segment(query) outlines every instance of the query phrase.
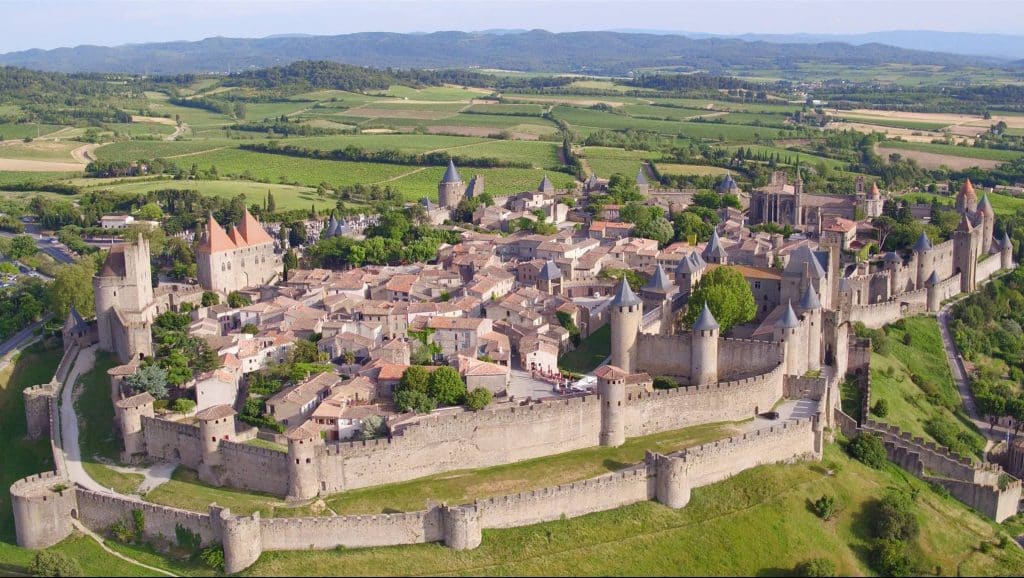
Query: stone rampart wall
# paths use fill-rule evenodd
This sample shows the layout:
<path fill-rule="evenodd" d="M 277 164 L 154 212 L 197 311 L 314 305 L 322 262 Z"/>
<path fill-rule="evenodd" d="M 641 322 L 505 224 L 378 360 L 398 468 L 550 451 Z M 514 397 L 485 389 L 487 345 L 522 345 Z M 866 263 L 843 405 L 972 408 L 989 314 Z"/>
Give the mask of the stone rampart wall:
<path fill-rule="evenodd" d="M 704 386 L 692 386 L 628 395 L 625 405 L 625 432 L 627 437 L 642 436 L 707 423 L 744 420 L 769 409 L 783 396 L 783 366 L 779 365 L 766 374 L 740 380 Z"/>
<path fill-rule="evenodd" d="M 768 373 L 774 369 L 783 359 L 783 350 L 779 342 L 744 339 L 722 338 L 719 342 L 718 360 L 719 380 L 729 380 Z"/>
<path fill-rule="evenodd" d="M 979 285 L 986 281 L 1001 269 L 1001 258 L 999 254 L 989 255 L 989 256 L 977 264 L 976 275 L 976 284 Z"/>
<path fill-rule="evenodd" d="M 222 463 L 218 473 L 221 477 L 221 483 L 231 487 L 280 495 L 288 494 L 288 457 L 286 453 L 270 449 L 222 440 L 219 445 Z"/>
<path fill-rule="evenodd" d="M 341 546 L 349 548 L 382 546 L 442 541 L 442 512 L 438 507 L 423 511 L 405 513 L 352 516 L 313 517 L 307 518 L 265 518 L 260 520 L 260 532 L 264 550 L 290 550 L 329 549 Z"/>
<path fill-rule="evenodd" d="M 907 316 L 925 311 L 927 303 L 927 292 L 925 288 L 897 295 L 893 300 L 869 305 L 853 306 L 850 311 L 849 322 L 861 322 L 869 328 L 879 328 Z"/>
<path fill-rule="evenodd" d="M 220 537 L 214 527 L 208 514 L 202 514 L 113 495 L 98 493 L 78 487 L 77 492 L 80 521 L 91 529 L 102 532 L 118 521 L 124 521 L 130 528 L 134 528 L 133 510 L 141 510 L 144 521 L 143 534 L 148 537 L 166 540 L 174 543 L 176 539 L 175 527 L 180 525 L 201 536 L 204 544 L 218 542 Z"/>
<path fill-rule="evenodd" d="M 790 399 L 806 399 L 821 400 L 826 394 L 828 387 L 828 379 L 824 377 L 816 377 L 785 375 L 783 383 L 783 397 Z"/>
<path fill-rule="evenodd" d="M 650 376 L 671 376 L 689 380 L 691 361 L 691 333 L 685 333 L 668 336 L 640 333 L 637 340 L 637 354 L 636 365 L 639 370 L 647 372 Z"/>
<path fill-rule="evenodd" d="M 202 459 L 202 452 L 200 436 L 198 427 L 160 419 L 142 416 L 141 421 L 146 444 L 147 453 L 151 458 L 168 461 L 176 461 L 192 469 L 198 469 Z"/>

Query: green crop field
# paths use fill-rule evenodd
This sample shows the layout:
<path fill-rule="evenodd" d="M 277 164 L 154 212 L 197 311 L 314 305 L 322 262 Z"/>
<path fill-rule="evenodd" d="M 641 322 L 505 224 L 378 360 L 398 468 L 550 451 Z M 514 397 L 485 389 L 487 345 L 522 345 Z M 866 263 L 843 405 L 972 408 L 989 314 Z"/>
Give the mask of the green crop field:
<path fill-rule="evenodd" d="M 292 115 L 298 113 L 307 109 L 315 104 L 315 101 L 288 100 L 286 101 L 261 103 L 246 103 L 246 120 L 253 121 L 258 121 L 267 118 L 277 118 L 283 115 Z"/>
<path fill-rule="evenodd" d="M 95 150 L 96 157 L 103 161 L 129 161 L 141 159 L 166 158 L 183 157 L 175 162 L 184 165 L 189 166 L 188 155 L 198 157 L 197 153 L 225 148 L 236 148 L 240 142 L 236 140 L 219 138 L 219 139 L 168 141 L 128 141 L 113 143 L 101 146 Z"/>
<path fill-rule="evenodd" d="M 307 208 L 315 204 L 318 209 L 335 207 L 335 200 L 331 198 L 320 199 L 313 188 L 238 180 L 190 180 L 182 181 L 163 179 L 158 180 L 145 179 L 132 182 L 113 185 L 98 184 L 89 190 L 107 190 L 119 193 L 142 193 L 159 190 L 172 189 L 195 190 L 205 195 L 215 196 L 229 199 L 241 194 L 245 195 L 249 204 L 256 203 L 262 204 L 268 190 L 272 192 L 278 207 L 285 210 L 292 209 Z M 88 183 L 92 179 L 82 179 L 78 181 Z"/>
<path fill-rule="evenodd" d="M 661 174 L 672 175 L 693 175 L 697 176 L 716 175 L 723 175 L 731 172 L 727 169 L 712 166 L 680 164 L 656 163 L 657 169 Z"/>
<path fill-rule="evenodd" d="M 41 140 L 35 140 L 29 143 L 17 142 L 0 145 L 0 158 L 66 162 L 75 162 L 70 153 L 74 149 L 81 147 L 83 143 L 72 141 L 62 141 L 58 142 Z"/>
<path fill-rule="evenodd" d="M 465 89 L 458 87 L 429 87 L 418 89 L 402 86 L 395 85 L 390 87 L 387 91 L 381 94 L 389 96 L 414 100 L 443 101 L 455 101 L 462 100 L 467 101 L 478 98 L 491 92 L 488 90 L 481 90 Z"/>
<path fill-rule="evenodd" d="M 637 118 L 644 118 L 662 120 L 681 120 L 714 113 L 705 109 L 689 108 L 680 108 L 664 106 L 658 106 L 643 104 L 641 105 L 627 105 L 623 107 L 624 111 L 631 116 Z"/>
<path fill-rule="evenodd" d="M 606 147 L 584 147 L 583 155 L 593 172 L 600 177 L 607 178 L 616 173 L 621 173 L 632 179 L 637 173 L 642 165 L 642 161 L 650 159 L 655 160 L 661 158 L 661 153 L 646 151 L 628 151 L 621 149 Z"/>
<path fill-rule="evenodd" d="M 1024 156 L 1023 152 L 973 147 L 966 147 L 954 145 L 910 142 L 888 140 L 882 142 L 879 146 L 887 148 L 893 148 L 941 154 L 986 160 L 1011 161 Z"/>
<path fill-rule="evenodd" d="M 369 184 L 385 181 L 409 171 L 411 167 L 376 163 L 359 163 L 301 158 L 282 155 L 244 151 L 236 149 L 223 149 L 189 157 L 188 164 L 194 163 L 203 171 L 215 166 L 221 177 L 239 177 L 245 180 L 254 180 L 288 184 L 316 186 L 323 181 L 336 186 L 349 185 L 358 183 Z"/>
<path fill-rule="evenodd" d="M 533 104 L 474 104 L 465 110 L 476 113 L 495 114 L 508 114 L 523 115 L 525 114 L 539 116 L 543 113 L 544 109 L 541 105 Z"/>
<path fill-rule="evenodd" d="M 838 170 L 843 170 L 848 167 L 848 163 L 840 160 L 828 158 L 797 150 L 791 150 L 786 148 L 763 145 L 742 145 L 745 150 L 750 151 L 756 155 L 762 154 L 769 155 L 779 154 L 778 164 L 795 165 L 798 159 L 802 166 L 807 166 L 816 167 L 820 164 L 823 163 L 830 168 Z M 738 146 L 727 146 L 726 149 L 733 153 L 740 147 Z"/>
<path fill-rule="evenodd" d="M 11 171 L 0 171 L 0 190 L 5 185 L 23 183 L 44 183 L 69 178 L 80 175 L 80 173 L 54 172 Z"/>
<path fill-rule="evenodd" d="M 558 168 L 560 164 L 558 157 L 559 144 L 553 142 L 498 140 L 489 140 L 478 144 L 452 147 L 445 150 L 456 156 L 478 158 L 495 158 L 510 162 L 528 162 L 535 168 Z"/>
<path fill-rule="evenodd" d="M 65 127 L 57 125 L 53 125 L 30 123 L 0 123 L 0 140 L 6 140 L 23 139 L 27 137 L 35 138 L 38 136 L 43 136 L 61 129 Z"/>
<path fill-rule="evenodd" d="M 147 106 L 158 115 L 166 115 L 172 118 L 176 116 L 193 128 L 229 125 L 234 123 L 233 119 L 225 115 L 197 108 L 179 106 L 170 104 L 168 95 L 161 93 L 147 92 Z"/>
<path fill-rule="evenodd" d="M 356 135 L 339 135 L 312 137 L 292 137 L 278 141 L 283 145 L 292 145 L 315 149 L 326 150 L 342 149 L 351 145 L 367 150 L 397 150 L 409 153 L 420 153 L 488 142 L 486 138 L 415 134 L 360 134 Z"/>

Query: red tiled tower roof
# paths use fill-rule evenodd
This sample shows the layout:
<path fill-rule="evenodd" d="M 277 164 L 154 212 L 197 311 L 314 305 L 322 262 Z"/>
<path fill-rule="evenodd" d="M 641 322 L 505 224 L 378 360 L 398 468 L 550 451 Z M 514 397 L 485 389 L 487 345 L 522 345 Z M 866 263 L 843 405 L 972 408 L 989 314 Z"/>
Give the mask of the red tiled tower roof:
<path fill-rule="evenodd" d="M 273 239 L 268 235 L 260 223 L 252 216 L 250 212 L 246 209 L 238 228 L 243 240 L 246 245 L 254 245 L 268 243 L 272 243 Z"/>

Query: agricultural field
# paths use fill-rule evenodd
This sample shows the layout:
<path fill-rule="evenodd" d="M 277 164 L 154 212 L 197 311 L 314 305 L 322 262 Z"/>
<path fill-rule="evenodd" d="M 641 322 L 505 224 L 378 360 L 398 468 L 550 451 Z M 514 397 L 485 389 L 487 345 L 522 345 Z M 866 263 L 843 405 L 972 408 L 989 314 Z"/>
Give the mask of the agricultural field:
<path fill-rule="evenodd" d="M 147 179 L 120 179 L 132 181 L 126 183 L 109 185 L 100 183 L 86 190 L 107 191 L 122 193 L 140 193 L 168 189 L 195 190 L 205 195 L 230 199 L 244 193 L 249 204 L 262 204 L 268 191 L 272 192 L 276 203 L 282 210 L 299 209 L 307 209 L 313 204 L 319 209 L 328 209 L 334 207 L 336 202 L 330 198 L 320 198 L 316 193 L 314 188 L 236 180 L 195 180 Z M 87 185 L 94 181 L 104 179 L 78 179 L 78 183 Z"/>
<path fill-rule="evenodd" d="M 484 168 L 464 167 L 459 169 L 461 177 L 467 182 L 475 175 L 484 176 L 485 190 L 495 195 L 504 195 L 536 190 L 543 177 L 547 175 L 556 188 L 567 188 L 574 179 L 565 173 L 536 169 Z M 417 200 L 424 197 L 437 201 L 437 186 L 444 173 L 445 167 L 406 167 L 410 171 L 402 176 L 381 184 L 390 186 L 399 191 L 405 200 Z"/>
<path fill-rule="evenodd" d="M 174 160 L 180 165 L 185 166 L 189 164 L 187 157 L 192 156 L 197 156 L 202 153 L 229 148 L 237 148 L 240 141 L 220 138 L 215 139 L 169 141 L 125 141 L 103 145 L 96 149 L 94 153 L 99 160 L 106 161 L 128 161 L 159 158 Z"/>
<path fill-rule="evenodd" d="M 1022 152 L 974 147 L 968 147 L 955 145 L 924 143 L 912 143 L 893 140 L 880 142 L 880 147 L 923 152 L 963 158 L 1004 162 L 1011 161 L 1024 156 Z"/>
<path fill-rule="evenodd" d="M 522 115 L 539 116 L 545 111 L 546 107 L 536 104 L 472 104 L 465 112 L 488 114 Z"/>
<path fill-rule="evenodd" d="M 72 162 L 71 151 L 82 146 L 83 143 L 72 141 L 56 141 L 39 139 L 31 142 L 11 141 L 0 143 L 0 158 L 13 159 Z"/>
<path fill-rule="evenodd" d="M 622 149 L 603 147 L 583 147 L 583 154 L 593 173 L 602 178 L 607 178 L 616 173 L 620 173 L 632 178 L 637 174 L 644 160 L 656 160 L 661 158 L 661 153 L 646 151 L 626 151 Z"/>
<path fill-rule="evenodd" d="M 63 128 L 57 125 L 53 125 L 30 123 L 0 123 L 0 141 L 5 140 L 11 140 L 28 138 L 35 138 L 45 136 Z"/>
<path fill-rule="evenodd" d="M 291 145 L 322 150 L 331 150 L 342 149 L 348 146 L 354 146 L 367 150 L 396 150 L 407 153 L 422 153 L 445 150 L 488 142 L 486 138 L 480 138 L 438 135 L 411 134 L 361 134 L 357 135 L 339 135 L 308 137 L 291 137 L 276 141 L 283 145 Z"/>
<path fill-rule="evenodd" d="M 662 174 L 669 175 L 704 176 L 713 175 L 724 175 L 730 172 L 728 169 L 713 166 L 680 164 L 656 163 L 658 171 Z"/>

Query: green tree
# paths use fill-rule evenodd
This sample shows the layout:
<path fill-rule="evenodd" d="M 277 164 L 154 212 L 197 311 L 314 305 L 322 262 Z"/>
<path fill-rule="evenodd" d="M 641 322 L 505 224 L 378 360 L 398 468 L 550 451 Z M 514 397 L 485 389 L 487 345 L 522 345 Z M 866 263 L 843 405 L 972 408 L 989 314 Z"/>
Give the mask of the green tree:
<path fill-rule="evenodd" d="M 210 291 L 204 291 L 202 296 L 201 305 L 204 307 L 208 307 L 213 306 L 219 304 L 220 300 L 220 296 L 216 292 Z"/>
<path fill-rule="evenodd" d="M 660 216 L 643 223 L 637 224 L 634 231 L 635 236 L 658 241 L 659 245 L 664 246 L 674 237 L 674 229 L 672 223 L 662 216 Z"/>
<path fill-rule="evenodd" d="M 399 391 L 394 394 L 394 400 L 396 407 L 399 411 L 405 412 L 428 413 L 433 410 L 436 406 L 435 402 L 424 392 L 418 391 L 410 388 Z"/>
<path fill-rule="evenodd" d="M 241 308 L 252 304 L 252 302 L 248 295 L 235 291 L 228 294 L 228 305 L 233 308 Z"/>
<path fill-rule="evenodd" d="M 35 241 L 30 235 L 17 235 L 11 239 L 7 255 L 10 259 L 20 259 L 35 255 L 38 251 Z"/>
<path fill-rule="evenodd" d="M 887 456 L 884 446 L 880 438 L 874 434 L 866 433 L 862 433 L 855 438 L 848 444 L 847 449 L 851 456 L 872 468 L 879 469 L 887 462 Z"/>
<path fill-rule="evenodd" d="M 478 411 L 484 408 L 491 403 L 493 396 L 492 392 L 486 388 L 478 387 L 467 394 L 465 404 L 466 408 L 474 411 Z"/>
<path fill-rule="evenodd" d="M 891 490 L 879 501 L 873 523 L 873 532 L 876 537 L 883 540 L 908 541 L 915 539 L 920 531 L 920 525 L 914 511 L 914 505 L 910 496 L 905 492 L 897 490 Z"/>
<path fill-rule="evenodd" d="M 270 190 L 268 190 L 266 200 L 266 211 L 271 214 L 276 212 L 276 202 L 272 193 Z"/>
<path fill-rule="evenodd" d="M 158 365 L 154 364 L 150 364 L 144 366 L 134 374 L 124 379 L 125 383 L 134 391 L 138 393 L 144 392 L 149 392 L 154 398 L 161 399 L 167 396 L 167 385 L 168 381 L 167 371 Z"/>
<path fill-rule="evenodd" d="M 163 212 L 159 205 L 153 201 L 144 205 L 136 211 L 135 215 L 138 219 L 160 221 L 163 217 Z"/>
<path fill-rule="evenodd" d="M 253 335 L 259 334 L 259 328 L 255 324 L 249 323 L 241 327 L 241 332 Z"/>
<path fill-rule="evenodd" d="M 453 406 L 462 404 L 467 394 L 467 389 L 458 372 L 453 367 L 441 367 L 430 374 L 427 386 L 427 394 L 440 406 Z"/>
<path fill-rule="evenodd" d="M 282 260 L 284 268 L 284 276 L 287 281 L 289 274 L 289 272 L 298 268 L 299 264 L 298 259 L 295 253 L 292 249 L 288 249 L 284 254 Z"/>
<path fill-rule="evenodd" d="M 683 318 L 684 325 L 689 328 L 696 320 L 702 309 L 703 303 L 707 304 L 723 333 L 737 325 L 749 322 L 756 314 L 757 309 L 751 289 L 742 275 L 733 267 L 723 266 L 714 269 L 702 276 L 689 300 L 689 307 Z"/>
<path fill-rule="evenodd" d="M 9 275 L 15 275 L 19 274 L 19 270 L 17 266 L 10 262 L 2 262 L 0 265 L 0 274 Z"/>
<path fill-rule="evenodd" d="M 427 393 L 428 389 L 428 384 L 430 376 L 424 367 L 417 365 L 412 365 L 404 371 L 396 388 L 396 391 L 406 390 L 407 389 Z"/>
<path fill-rule="evenodd" d="M 180 398 L 174 401 L 173 407 L 173 411 L 181 413 L 187 413 L 193 410 L 196 406 L 196 402 L 190 399 L 184 398 Z"/>
<path fill-rule="evenodd" d="M 50 309 L 62 319 L 66 318 L 72 304 L 83 317 L 87 318 L 95 314 L 92 279 L 98 270 L 95 259 L 87 257 L 76 263 L 62 267 L 56 272 L 48 291 L 48 298 Z"/>
<path fill-rule="evenodd" d="M 386 424 L 381 416 L 375 415 L 370 415 L 362 420 L 360 431 L 360 438 L 364 440 L 374 439 L 386 436 L 387 432 Z"/>
<path fill-rule="evenodd" d="M 299 339 L 294 342 L 292 349 L 289 352 L 288 357 L 289 363 L 295 364 L 298 363 L 318 363 L 326 360 L 326 354 L 320 352 L 316 344 L 305 339 Z"/>
<path fill-rule="evenodd" d="M 85 575 L 77 561 L 59 552 L 51 551 L 41 551 L 36 554 L 29 568 L 30 573 L 34 576 L 41 577 L 75 577 Z"/>

